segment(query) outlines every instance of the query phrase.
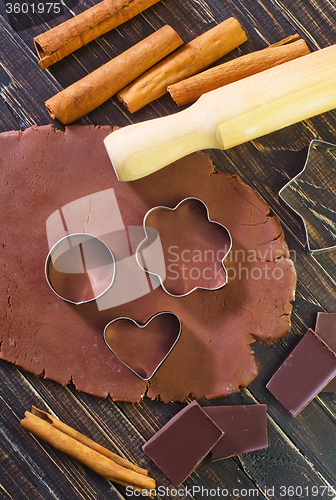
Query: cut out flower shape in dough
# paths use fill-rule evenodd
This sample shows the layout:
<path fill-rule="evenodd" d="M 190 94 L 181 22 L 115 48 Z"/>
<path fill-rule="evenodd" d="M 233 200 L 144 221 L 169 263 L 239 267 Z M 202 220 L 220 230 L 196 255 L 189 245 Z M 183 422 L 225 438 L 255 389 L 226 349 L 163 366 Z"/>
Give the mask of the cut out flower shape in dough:
<path fill-rule="evenodd" d="M 161 206 L 155 207 L 148 212 L 144 219 L 144 228 L 146 237 L 137 248 L 136 257 L 140 267 L 149 273 L 157 275 L 163 288 L 170 296 L 179 297 L 187 295 L 198 288 L 208 290 L 217 290 L 223 287 L 227 282 L 227 274 L 224 264 L 224 260 L 231 248 L 231 237 L 229 232 L 222 224 L 212 221 L 209 217 L 207 206 L 200 200 L 196 198 L 185 198 L 174 208 Z M 156 248 L 163 249 L 157 253 Z"/>

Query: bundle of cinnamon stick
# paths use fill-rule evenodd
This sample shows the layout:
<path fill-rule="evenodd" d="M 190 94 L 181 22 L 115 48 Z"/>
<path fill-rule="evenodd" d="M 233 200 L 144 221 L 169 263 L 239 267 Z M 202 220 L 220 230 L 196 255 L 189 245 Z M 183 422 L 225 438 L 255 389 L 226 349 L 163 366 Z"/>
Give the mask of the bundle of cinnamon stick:
<path fill-rule="evenodd" d="M 106 449 L 61 421 L 52 415 L 48 413 L 38 409 L 33 406 L 31 412 L 25 412 L 25 417 L 21 422 L 22 427 L 33 434 L 40 439 L 59 450 L 76 459 L 102 476 L 114 482 L 123 486 L 129 486 L 143 495 L 149 497 L 153 497 L 156 483 L 154 479 L 148 477 L 148 471 L 143 469 Z"/>
<path fill-rule="evenodd" d="M 124 104 L 129 111 L 133 113 L 152 101 L 167 93 L 168 86 L 185 79 L 201 71 L 246 41 L 247 37 L 239 22 L 233 18 L 229 18 L 196 38 L 154 66 L 117 94 L 118 99 Z"/>
<path fill-rule="evenodd" d="M 51 116 L 64 124 L 69 124 L 93 110 L 120 91 L 118 97 L 132 113 L 146 104 L 166 93 L 168 85 L 172 84 L 188 77 L 202 70 L 247 40 L 247 36 L 237 20 L 229 18 L 193 40 L 177 51 L 175 49 L 184 43 L 177 33 L 169 26 L 165 26 L 159 30 L 72 85 L 46 101 L 46 107 Z M 42 34 L 37 43 L 41 43 Z M 59 35 L 60 41 L 63 37 Z"/>
<path fill-rule="evenodd" d="M 99 106 L 116 94 L 118 98 L 130 112 L 134 112 L 168 92 L 179 106 L 197 100 L 202 94 L 309 53 L 309 49 L 304 41 L 297 35 L 291 36 L 262 50 L 251 53 L 205 71 L 206 68 L 247 40 L 246 34 L 237 20 L 233 18 L 229 18 L 176 50 L 183 42 L 177 33 L 169 26 L 165 26 L 77 82 L 47 100 L 45 104 L 51 116 L 66 125 L 74 122 Z M 40 60 L 41 67 L 45 68 L 107 31 L 121 24 L 158 1 L 154 0 L 104 0 L 79 15 L 36 37 L 34 41 Z"/>

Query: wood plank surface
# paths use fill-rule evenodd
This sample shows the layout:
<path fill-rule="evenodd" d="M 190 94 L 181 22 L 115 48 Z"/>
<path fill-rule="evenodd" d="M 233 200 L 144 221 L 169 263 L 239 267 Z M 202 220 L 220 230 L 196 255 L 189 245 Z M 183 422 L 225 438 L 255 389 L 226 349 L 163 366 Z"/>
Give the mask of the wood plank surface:
<path fill-rule="evenodd" d="M 237 173 L 264 198 L 281 222 L 298 273 L 298 281 L 290 334 L 272 347 L 256 343 L 253 347 L 259 368 L 259 376 L 244 391 L 213 401 L 200 400 L 201 405 L 267 403 L 269 445 L 267 449 L 216 462 L 208 456 L 183 485 L 190 489 L 178 498 L 199 499 L 207 497 L 204 491 L 192 490 L 193 486 L 208 489 L 227 489 L 231 498 L 239 499 L 256 497 L 264 499 L 315 498 L 323 500 L 336 498 L 336 445 L 336 395 L 331 393 L 321 393 L 294 419 L 266 389 L 266 383 L 309 328 L 314 328 L 317 311 L 336 312 L 336 250 L 314 255 L 307 253 L 302 222 L 277 196 L 279 189 L 303 168 L 310 140 L 315 138 L 336 144 L 336 114 L 334 110 L 227 151 L 209 151 L 216 169 L 223 172 Z M 25 18 L 6 15 L 4 4 L 0 9 L 0 131 L 23 129 L 31 125 L 53 123 L 56 127 L 63 128 L 61 124 L 52 121 L 44 106 L 44 101 L 60 90 L 73 83 L 164 25 L 171 25 L 186 43 L 231 15 L 239 20 L 248 35 L 248 41 L 218 62 L 223 62 L 266 46 L 294 33 L 299 33 L 313 50 L 336 43 L 336 3 L 331 0 L 298 1 L 286 0 L 163 0 L 141 14 L 70 55 L 47 70 L 41 70 L 34 50 L 33 37 L 95 4 L 96 0 L 65 0 L 60 16 L 43 20 L 31 15 Z M 138 404 L 115 402 L 78 392 L 72 384 L 63 387 L 56 383 L 20 370 L 5 361 L 0 362 L 0 498 L 18 500 L 128 499 L 125 488 L 115 485 L 30 435 L 19 426 L 20 421 L 32 405 L 53 413 L 62 420 L 116 453 L 148 469 L 159 485 L 167 489 L 158 498 L 177 498 L 167 478 L 142 452 L 141 446 L 186 404 L 182 403 L 165 404 L 145 398 Z M 114 97 L 77 123 L 121 126 L 173 113 L 179 109 L 169 96 L 165 95 L 132 115 Z"/>

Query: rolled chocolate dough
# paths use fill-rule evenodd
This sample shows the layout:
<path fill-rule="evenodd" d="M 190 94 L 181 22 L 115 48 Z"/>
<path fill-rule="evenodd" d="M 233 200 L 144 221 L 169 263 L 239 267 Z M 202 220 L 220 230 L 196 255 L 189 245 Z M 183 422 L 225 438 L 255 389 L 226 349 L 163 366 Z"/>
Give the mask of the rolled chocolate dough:
<path fill-rule="evenodd" d="M 188 396 L 214 398 L 226 395 L 250 383 L 258 373 L 251 346 L 255 340 L 272 343 L 289 332 L 291 304 L 294 298 L 296 275 L 280 225 L 275 216 L 269 216 L 269 206 L 237 176 L 215 173 L 209 156 L 203 153 L 195 153 L 145 178 L 129 183 L 122 183 L 117 180 L 102 141 L 111 131 L 111 127 L 71 126 L 64 133 L 49 126 L 34 126 L 22 132 L 13 131 L 1 134 L 0 202 L 1 210 L 0 237 L 0 310 L 1 358 L 33 373 L 66 384 L 72 380 L 78 390 L 101 396 L 110 395 L 114 400 L 138 401 L 144 394 L 165 401 L 182 401 Z M 167 295 L 158 284 L 135 265 L 134 253 L 136 246 L 143 238 L 142 224 L 145 213 L 155 205 L 174 207 L 185 197 L 198 197 L 208 206 L 210 218 L 226 226 L 231 233 L 233 245 L 225 263 L 229 276 L 229 284 L 217 291 L 197 290 L 186 297 L 178 298 Z M 108 301 L 77 306 L 67 303 L 55 295 L 46 282 L 44 271 L 45 260 L 51 246 L 67 234 L 84 231 L 113 243 L 118 267 L 114 296 Z M 172 311 L 183 321 L 180 341 L 148 384 L 140 379 L 117 359 L 104 343 L 103 330 L 106 324 L 117 317 L 126 316 L 144 324 L 153 315 L 162 311 Z M 122 271 L 127 262 L 132 273 L 126 276 Z"/>

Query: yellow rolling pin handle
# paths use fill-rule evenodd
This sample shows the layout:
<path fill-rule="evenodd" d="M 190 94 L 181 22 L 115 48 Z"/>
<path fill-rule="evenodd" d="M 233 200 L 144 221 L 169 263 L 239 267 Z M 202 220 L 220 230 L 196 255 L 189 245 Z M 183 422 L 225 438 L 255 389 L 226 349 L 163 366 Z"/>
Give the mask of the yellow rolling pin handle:
<path fill-rule="evenodd" d="M 192 152 L 204 149 L 227 149 L 330 110 L 336 108 L 336 44 L 310 54 L 204 94 L 195 104 L 185 110 L 169 116 L 155 119 L 124 127 L 107 136 L 104 142 L 118 178 L 123 181 L 129 181 L 143 177 Z"/>

